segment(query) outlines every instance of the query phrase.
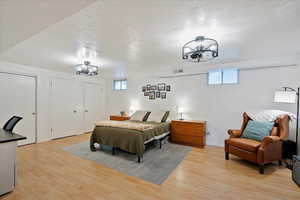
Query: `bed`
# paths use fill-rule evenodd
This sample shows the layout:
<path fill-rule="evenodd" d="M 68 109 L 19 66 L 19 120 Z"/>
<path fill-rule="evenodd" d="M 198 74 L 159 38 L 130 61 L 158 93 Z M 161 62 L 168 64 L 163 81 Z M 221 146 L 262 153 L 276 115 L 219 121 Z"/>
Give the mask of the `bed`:
<path fill-rule="evenodd" d="M 161 141 L 169 135 L 170 131 L 170 122 L 150 122 L 129 120 L 126 121 L 104 121 L 97 123 L 90 138 L 90 147 L 91 151 L 96 151 L 95 143 L 112 147 L 112 153 L 117 148 L 132 153 L 137 154 L 138 158 L 138 162 L 141 162 L 145 149 L 145 145 L 155 140 L 159 140 L 161 148 Z"/>

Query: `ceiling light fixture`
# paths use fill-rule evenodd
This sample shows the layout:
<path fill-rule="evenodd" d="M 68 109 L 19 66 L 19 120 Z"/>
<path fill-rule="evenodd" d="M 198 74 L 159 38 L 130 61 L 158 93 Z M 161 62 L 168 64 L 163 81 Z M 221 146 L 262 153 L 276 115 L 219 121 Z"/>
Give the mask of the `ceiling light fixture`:
<path fill-rule="evenodd" d="M 91 65 L 90 61 L 84 61 L 84 64 L 79 64 L 75 66 L 76 74 L 79 75 L 84 75 L 93 76 L 98 75 L 98 68 L 100 67 L 93 65 Z"/>
<path fill-rule="evenodd" d="M 218 43 L 215 39 L 206 38 L 203 36 L 198 36 L 193 40 L 186 43 L 182 48 L 182 58 L 185 60 L 192 62 L 204 62 L 215 58 L 218 57 Z"/>

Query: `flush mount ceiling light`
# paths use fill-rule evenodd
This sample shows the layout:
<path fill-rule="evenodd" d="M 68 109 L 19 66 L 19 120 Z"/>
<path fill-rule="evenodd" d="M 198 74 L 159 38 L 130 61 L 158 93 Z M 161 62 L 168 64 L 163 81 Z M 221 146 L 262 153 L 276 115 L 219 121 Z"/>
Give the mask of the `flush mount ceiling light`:
<path fill-rule="evenodd" d="M 193 40 L 186 43 L 182 48 L 182 58 L 185 60 L 192 62 L 202 62 L 210 60 L 215 58 L 218 57 L 218 43 L 215 39 L 206 38 L 203 36 L 198 36 Z"/>
<path fill-rule="evenodd" d="M 84 64 L 79 64 L 75 66 L 76 74 L 80 75 L 84 75 L 93 76 L 98 75 L 98 67 L 99 66 L 91 65 L 90 61 L 84 61 Z"/>

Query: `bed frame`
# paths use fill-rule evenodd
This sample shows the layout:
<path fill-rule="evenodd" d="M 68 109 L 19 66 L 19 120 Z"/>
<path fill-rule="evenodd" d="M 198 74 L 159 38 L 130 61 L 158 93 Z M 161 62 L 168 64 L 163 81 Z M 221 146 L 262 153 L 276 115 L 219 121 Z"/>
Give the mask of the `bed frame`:
<path fill-rule="evenodd" d="M 144 143 L 146 149 L 146 145 L 153 141 L 159 141 L 159 147 L 161 150 L 162 146 L 162 141 L 166 139 L 170 134 L 170 132 L 165 132 L 167 133 L 164 133 L 158 136 L 154 136 L 156 137 L 149 139 L 151 140 L 148 140 L 145 142 Z M 112 155 L 115 155 L 116 153 L 117 148 L 113 147 L 112 148 Z M 143 159 L 143 154 L 142 156 L 138 156 L 138 163 L 141 163 Z"/>

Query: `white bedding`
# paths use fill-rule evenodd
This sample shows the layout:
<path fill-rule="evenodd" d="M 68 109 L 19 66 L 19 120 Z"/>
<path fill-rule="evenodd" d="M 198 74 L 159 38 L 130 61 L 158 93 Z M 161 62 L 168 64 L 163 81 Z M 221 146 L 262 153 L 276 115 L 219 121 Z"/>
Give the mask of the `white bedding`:
<path fill-rule="evenodd" d="M 257 113 L 249 112 L 247 112 L 250 118 L 254 119 L 253 120 L 265 122 L 273 122 L 277 117 L 281 115 L 286 114 L 290 116 L 291 120 L 292 121 L 296 119 L 296 115 L 290 112 L 283 111 L 279 110 L 264 110 Z"/>
<path fill-rule="evenodd" d="M 98 126 L 110 127 L 123 128 L 131 129 L 141 131 L 145 131 L 145 130 L 153 128 L 153 126 L 149 124 L 144 124 L 136 122 L 128 121 L 119 121 L 107 120 L 105 121 L 101 121 L 96 123 L 95 125 Z"/>

